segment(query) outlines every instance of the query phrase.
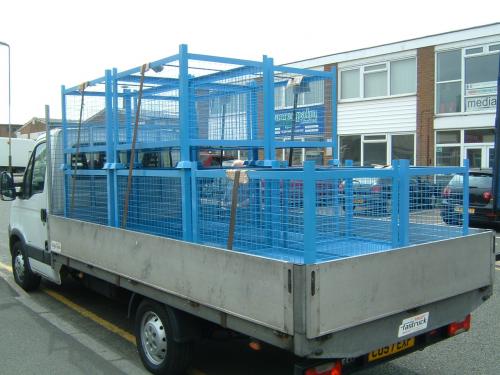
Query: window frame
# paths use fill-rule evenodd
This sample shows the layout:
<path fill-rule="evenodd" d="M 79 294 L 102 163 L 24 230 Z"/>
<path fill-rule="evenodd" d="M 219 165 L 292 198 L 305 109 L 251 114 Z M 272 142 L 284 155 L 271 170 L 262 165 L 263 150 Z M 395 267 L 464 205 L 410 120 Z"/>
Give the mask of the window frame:
<path fill-rule="evenodd" d="M 417 77 L 417 56 L 406 56 L 404 57 L 397 58 L 390 60 L 382 61 L 353 66 L 348 66 L 339 70 L 338 78 L 339 82 L 339 103 L 345 103 L 363 101 L 376 100 L 386 98 L 394 98 L 410 96 L 415 96 L 417 92 L 417 84 L 415 84 L 414 91 L 408 93 L 398 94 L 391 94 L 391 63 L 407 60 L 415 60 L 415 77 Z M 382 72 L 386 72 L 386 95 L 369 97 L 365 97 L 365 83 L 364 85 L 365 76 L 374 73 L 379 73 Z M 359 80 L 358 78 L 359 86 L 359 96 L 354 98 L 348 98 L 342 99 L 342 72 L 349 71 L 359 70 Z M 367 70 L 365 69 L 378 65 L 385 65 L 384 68 L 373 70 Z"/>
<path fill-rule="evenodd" d="M 45 189 L 46 172 L 47 164 L 45 168 L 44 183 L 44 187 L 42 191 L 33 192 L 33 183 L 34 167 L 36 155 L 40 147 L 45 147 L 45 152 L 47 152 L 47 147 L 46 142 L 41 142 L 34 148 L 32 152 L 23 177 L 22 189 L 22 193 L 23 199 L 29 199 L 34 195 L 44 193 Z"/>
<path fill-rule="evenodd" d="M 484 43 L 477 45 L 473 45 L 444 49 L 435 51 L 435 56 L 434 71 L 435 75 L 434 86 L 434 102 L 435 106 L 434 111 L 435 116 L 441 117 L 444 116 L 465 115 L 469 115 L 491 113 L 495 113 L 496 109 L 473 111 L 466 111 L 466 97 L 475 97 L 470 95 L 466 96 L 465 93 L 466 84 L 465 79 L 466 59 L 482 56 L 500 54 L 500 49 L 491 51 L 489 47 L 493 46 L 500 45 L 500 41 L 493 41 L 495 42 Z M 456 51 L 460 49 L 461 61 L 461 75 L 460 79 L 444 81 L 437 81 L 438 54 L 445 52 Z M 444 112 L 442 113 L 438 112 L 439 105 L 437 91 L 438 93 L 438 85 L 445 83 L 455 83 L 460 81 L 460 111 L 454 112 Z M 476 52 L 467 54 L 467 51 L 473 50 L 481 48 L 481 52 Z"/>
<path fill-rule="evenodd" d="M 413 135 L 413 159 L 410 161 L 411 165 L 415 165 L 416 159 L 416 141 L 417 137 L 415 132 L 396 132 L 394 133 L 383 133 L 361 134 L 343 134 L 338 136 L 338 145 L 341 145 L 341 137 L 358 136 L 360 137 L 360 166 L 365 166 L 364 144 L 379 143 L 386 143 L 386 164 L 391 164 L 393 158 L 392 151 L 392 142 L 393 136 L 404 135 Z M 371 137 L 376 136 L 382 137 L 379 139 L 367 139 L 364 137 Z"/>

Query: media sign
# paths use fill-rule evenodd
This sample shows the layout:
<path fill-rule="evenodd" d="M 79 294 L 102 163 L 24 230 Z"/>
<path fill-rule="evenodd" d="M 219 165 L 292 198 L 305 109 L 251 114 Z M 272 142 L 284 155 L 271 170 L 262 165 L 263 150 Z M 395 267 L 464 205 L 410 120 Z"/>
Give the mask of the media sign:
<path fill-rule="evenodd" d="M 497 81 L 490 81 L 488 82 L 484 82 L 472 83 L 466 84 L 465 91 L 465 112 L 474 111 L 479 111 L 492 110 L 496 109 L 496 101 Z"/>

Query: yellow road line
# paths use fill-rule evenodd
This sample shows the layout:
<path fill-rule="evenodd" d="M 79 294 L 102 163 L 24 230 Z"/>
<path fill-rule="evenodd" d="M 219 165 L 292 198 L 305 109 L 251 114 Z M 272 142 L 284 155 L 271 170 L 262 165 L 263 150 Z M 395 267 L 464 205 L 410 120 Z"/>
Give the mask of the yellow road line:
<path fill-rule="evenodd" d="M 91 320 L 97 324 L 110 331 L 118 335 L 132 344 L 136 345 L 135 336 L 117 326 L 110 322 L 100 317 L 94 313 L 75 303 L 70 300 L 62 295 L 52 290 L 41 288 L 42 291 L 51 297 L 55 299 L 66 306 L 75 311 L 79 314 Z M 188 372 L 189 375 L 206 375 L 206 374 L 196 369 L 190 369 Z M 7 271 L 12 272 L 12 268 L 4 263 L 0 262 L 0 268 L 7 270 Z"/>
<path fill-rule="evenodd" d="M 11 266 L 5 264 L 1 262 L 0 263 L 0 268 L 7 270 L 7 271 L 12 272 L 12 270 Z"/>
<path fill-rule="evenodd" d="M 91 320 L 97 324 L 114 333 L 118 335 L 131 343 L 136 345 L 135 336 L 126 331 L 83 307 L 71 301 L 67 298 L 60 294 L 52 290 L 42 288 L 42 291 L 53 298 L 75 311 L 79 314 Z"/>

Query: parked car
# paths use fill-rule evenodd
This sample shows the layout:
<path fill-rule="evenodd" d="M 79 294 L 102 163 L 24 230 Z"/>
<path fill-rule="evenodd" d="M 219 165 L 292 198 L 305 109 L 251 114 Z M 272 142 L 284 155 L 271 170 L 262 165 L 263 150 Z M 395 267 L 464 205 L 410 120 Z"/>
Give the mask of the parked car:
<path fill-rule="evenodd" d="M 356 178 L 352 179 L 353 209 L 357 212 L 361 212 L 374 215 L 385 215 L 390 213 L 392 196 L 392 182 L 390 178 Z M 424 176 L 412 176 L 410 180 L 409 193 L 410 200 L 409 204 L 410 210 L 425 209 L 430 209 L 434 207 L 435 197 L 435 191 L 434 184 Z M 343 181 L 340 189 L 343 194 L 342 203 L 344 210 L 346 210 L 346 181 Z"/>
<path fill-rule="evenodd" d="M 471 169 L 469 173 L 469 224 L 479 226 L 496 224 L 500 223 L 500 219 L 494 211 L 493 202 L 493 175 L 491 169 Z M 459 225 L 462 223 L 463 201 L 463 179 L 461 175 L 455 175 L 449 182 L 442 192 L 442 202 L 441 215 L 444 222 L 450 225 Z"/>

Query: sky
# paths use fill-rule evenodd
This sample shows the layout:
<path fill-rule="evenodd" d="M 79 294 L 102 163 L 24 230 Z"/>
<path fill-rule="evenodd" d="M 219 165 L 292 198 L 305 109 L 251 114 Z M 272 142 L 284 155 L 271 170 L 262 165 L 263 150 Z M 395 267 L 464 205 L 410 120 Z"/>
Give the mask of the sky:
<path fill-rule="evenodd" d="M 60 89 L 63 84 L 69 87 L 103 76 L 106 69 L 124 70 L 177 53 L 179 44 L 186 43 L 191 52 L 255 60 L 261 60 L 264 54 L 274 58 L 276 65 L 304 59 L 493 23 L 500 21 L 500 0 L 482 0 L 478 2 L 451 0 L 431 1 L 379 0 L 375 1 L 271 0 L 232 1 L 224 0 L 191 1 L 143 0 L 23 0 L 4 0 L 0 6 L 0 41 L 11 46 L 11 124 L 24 124 L 33 117 L 44 117 L 44 104 L 50 105 L 52 118 L 61 118 Z M 8 123 L 8 49 L 0 45 L 0 123 Z"/>

